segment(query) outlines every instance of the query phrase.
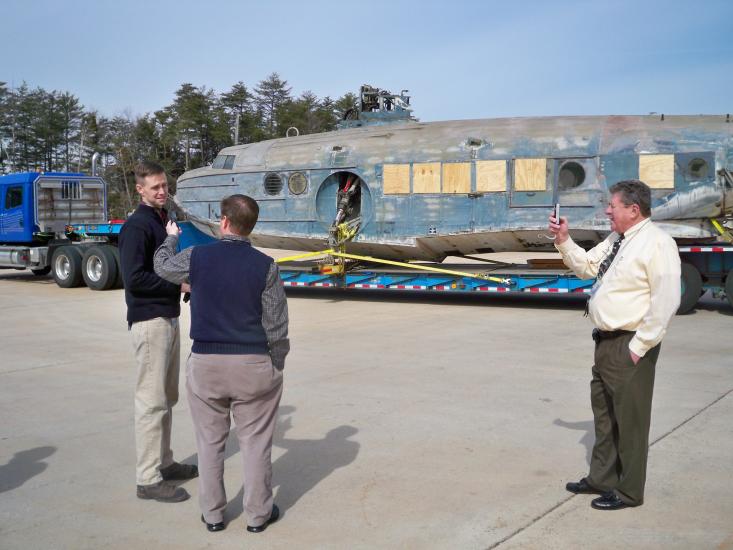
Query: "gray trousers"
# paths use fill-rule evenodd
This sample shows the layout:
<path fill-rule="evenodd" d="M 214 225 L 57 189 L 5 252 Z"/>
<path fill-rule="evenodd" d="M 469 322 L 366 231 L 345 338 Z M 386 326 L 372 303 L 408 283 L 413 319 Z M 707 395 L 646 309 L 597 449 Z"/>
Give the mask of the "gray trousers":
<path fill-rule="evenodd" d="M 614 491 L 621 500 L 631 505 L 642 505 L 645 486 L 652 401 L 656 362 L 660 351 L 660 344 L 649 350 L 635 366 L 629 354 L 628 345 L 634 334 L 628 334 L 598 342 L 595 349 L 595 362 L 591 384 L 591 402 L 594 415 L 595 439 L 588 481 L 593 487 L 603 491 Z"/>
<path fill-rule="evenodd" d="M 173 464 L 173 454 L 171 448 L 172 408 L 178 401 L 180 349 L 179 318 L 155 318 L 150 320 L 132 323 L 131 332 L 137 366 L 137 374 L 135 394 L 135 432 L 137 460 L 136 465 L 136 480 L 138 485 L 149 485 L 161 481 L 160 469 Z"/>
<path fill-rule="evenodd" d="M 192 353 L 188 359 L 187 372 L 187 395 L 197 441 L 199 477 L 199 502 L 205 520 L 209 523 L 222 522 L 227 501 L 223 478 L 226 442 L 230 431 L 230 412 L 233 417 L 243 461 L 244 476 L 244 491 L 243 508 L 248 518 L 248 525 L 259 526 L 269 519 L 273 506 L 271 450 L 277 412 L 282 392 L 283 373 L 274 368 L 268 355 L 221 355 Z"/>

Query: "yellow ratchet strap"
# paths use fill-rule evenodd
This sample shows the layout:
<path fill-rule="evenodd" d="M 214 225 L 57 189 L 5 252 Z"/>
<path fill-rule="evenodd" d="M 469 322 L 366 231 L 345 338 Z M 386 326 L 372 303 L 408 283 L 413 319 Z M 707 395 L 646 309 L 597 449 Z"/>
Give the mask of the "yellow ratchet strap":
<path fill-rule="evenodd" d="M 358 255 L 335 251 L 331 249 L 321 251 L 302 254 L 278 259 L 277 263 L 292 261 L 309 257 L 328 255 L 395 266 L 431 272 L 471 278 L 489 281 L 507 285 L 512 285 L 511 279 L 494 277 L 485 274 L 481 274 L 458 271 L 432 267 L 422 265 L 383 259 L 367 256 Z"/>
<path fill-rule="evenodd" d="M 715 229 L 718 231 L 724 241 L 728 242 L 733 242 L 733 236 L 730 231 L 726 229 L 716 220 L 711 218 L 710 220 Z"/>

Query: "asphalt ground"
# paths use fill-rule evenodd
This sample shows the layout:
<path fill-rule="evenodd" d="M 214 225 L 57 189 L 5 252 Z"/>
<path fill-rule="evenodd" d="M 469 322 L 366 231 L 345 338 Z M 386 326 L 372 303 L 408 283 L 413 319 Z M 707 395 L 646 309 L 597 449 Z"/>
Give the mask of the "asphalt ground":
<path fill-rule="evenodd" d="M 246 533 L 241 501 L 241 464 L 235 438 L 228 441 L 225 480 L 229 499 L 226 531 L 209 534 L 199 519 L 197 481 L 182 483 L 194 497 L 182 504 L 162 504 L 135 498 L 133 418 L 134 361 L 126 323 L 123 291 L 94 292 L 85 288 L 59 289 L 50 277 L 36 278 L 28 272 L 1 271 L 0 282 L 0 548 L 128 549 L 269 548 L 453 548 L 547 549 L 602 548 L 733 549 L 733 394 L 733 309 L 728 303 L 705 296 L 695 312 L 674 318 L 662 348 L 657 370 L 645 504 L 638 508 L 603 513 L 590 508 L 591 495 L 571 496 L 563 486 L 585 475 L 594 438 L 588 388 L 592 355 L 589 321 L 582 316 L 582 301 L 568 297 L 429 296 L 388 292 L 289 291 L 292 351 L 287 361 L 284 392 L 273 451 L 275 499 L 283 518 L 262 534 Z M 173 447 L 177 460 L 196 462 L 196 449 L 181 374 L 181 399 L 174 410 Z M 182 362 L 190 351 L 188 306 L 182 308 Z"/>

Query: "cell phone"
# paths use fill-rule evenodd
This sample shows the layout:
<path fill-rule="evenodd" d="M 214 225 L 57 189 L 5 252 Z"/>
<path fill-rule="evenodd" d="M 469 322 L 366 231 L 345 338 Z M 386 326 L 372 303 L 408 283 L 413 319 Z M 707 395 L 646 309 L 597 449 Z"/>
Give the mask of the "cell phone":
<path fill-rule="evenodd" d="M 556 203 L 554 208 L 554 212 L 553 216 L 555 219 L 557 224 L 560 224 L 560 204 Z"/>

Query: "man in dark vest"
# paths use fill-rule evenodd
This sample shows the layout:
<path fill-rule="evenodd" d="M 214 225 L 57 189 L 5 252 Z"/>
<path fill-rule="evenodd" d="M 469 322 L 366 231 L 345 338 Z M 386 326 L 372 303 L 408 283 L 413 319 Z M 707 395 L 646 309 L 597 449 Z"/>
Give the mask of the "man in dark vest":
<path fill-rule="evenodd" d="M 225 444 L 230 430 L 230 412 L 233 416 L 244 464 L 244 510 L 248 517 L 247 531 L 260 532 L 279 518 L 279 510 L 273 502 L 271 452 L 276 416 L 281 396 L 285 358 L 289 351 L 287 302 L 277 266 L 270 257 L 254 249 L 247 238 L 256 224 L 260 208 L 252 198 L 242 195 L 233 195 L 222 200 L 220 228 L 223 239 L 213 243 L 189 248 L 175 255 L 179 229 L 172 221 L 167 226 L 168 237 L 154 255 L 155 272 L 172 283 L 191 282 L 191 336 L 193 344 L 187 367 L 187 396 L 197 438 L 201 518 L 210 532 L 224 530 L 224 511 L 227 501 L 223 480 Z"/>
<path fill-rule="evenodd" d="M 131 332 L 138 369 L 135 393 L 135 421 L 137 497 L 164 502 L 179 502 L 189 498 L 188 492 L 168 481 L 195 478 L 197 474 L 197 466 L 174 462 L 171 446 L 172 409 L 178 399 L 180 348 L 179 325 L 181 285 L 168 282 L 159 277 L 153 270 L 153 254 L 166 238 L 167 211 L 163 208 L 168 198 L 168 182 L 164 169 L 154 162 L 142 162 L 135 169 L 136 189 L 141 197 L 141 203 L 121 228 L 119 239 L 120 264 L 125 291 L 128 325 Z"/>

